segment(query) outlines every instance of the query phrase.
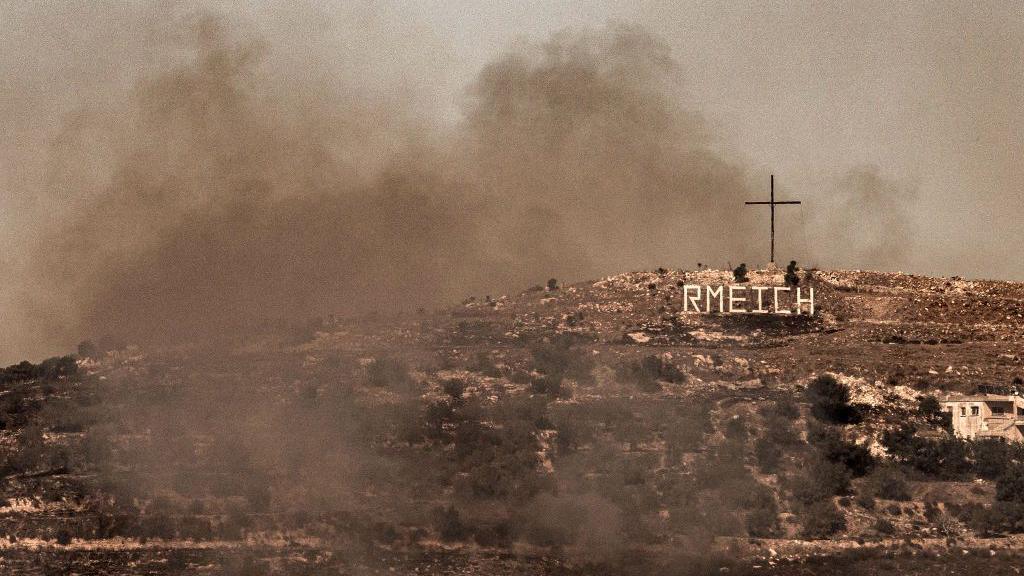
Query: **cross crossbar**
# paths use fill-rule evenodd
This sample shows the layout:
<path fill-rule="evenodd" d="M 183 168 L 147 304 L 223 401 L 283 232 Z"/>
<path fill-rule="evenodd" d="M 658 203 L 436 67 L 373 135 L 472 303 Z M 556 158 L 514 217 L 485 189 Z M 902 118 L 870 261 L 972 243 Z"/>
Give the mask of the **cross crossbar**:
<path fill-rule="evenodd" d="M 747 205 L 770 205 L 770 211 L 771 230 L 770 241 L 770 261 L 774 264 L 774 250 L 775 228 L 775 205 L 788 205 L 801 204 L 801 201 L 776 201 L 774 197 L 774 175 L 772 174 L 770 178 L 770 201 L 749 201 L 744 203 Z"/>

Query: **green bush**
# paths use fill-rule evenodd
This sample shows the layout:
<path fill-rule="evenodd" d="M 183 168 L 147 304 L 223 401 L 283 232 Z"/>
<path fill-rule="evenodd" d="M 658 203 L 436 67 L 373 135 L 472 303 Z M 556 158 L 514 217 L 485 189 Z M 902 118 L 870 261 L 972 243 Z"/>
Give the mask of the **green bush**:
<path fill-rule="evenodd" d="M 100 354 L 98 347 L 90 340 L 84 340 L 78 344 L 77 351 L 78 357 L 83 358 L 97 358 Z"/>
<path fill-rule="evenodd" d="M 861 491 L 857 496 L 855 502 L 860 506 L 866 510 L 874 510 L 876 506 L 876 501 L 872 494 L 871 494 L 866 491 Z"/>
<path fill-rule="evenodd" d="M 411 380 L 409 375 L 408 366 L 400 359 L 389 356 L 383 356 L 374 360 L 367 368 L 367 383 L 371 386 L 381 388 L 392 388 L 402 386 L 409 384 Z"/>
<path fill-rule="evenodd" d="M 982 537 L 989 537 L 1003 534 L 1024 533 L 1024 503 L 1010 501 L 996 501 L 989 508 L 978 504 L 968 505 L 961 508 L 957 517 L 962 521 L 972 530 Z"/>
<path fill-rule="evenodd" d="M 1018 463 L 1014 463 L 1006 468 L 1002 475 L 996 480 L 996 499 L 1000 501 L 1024 504 L 1024 464 Z"/>
<path fill-rule="evenodd" d="M 458 511 L 452 506 L 436 509 L 434 515 L 434 527 L 443 541 L 447 542 L 462 541 L 468 539 L 472 533 L 468 527 L 464 524 Z"/>
<path fill-rule="evenodd" d="M 890 521 L 886 519 L 880 518 L 875 522 L 873 527 L 875 531 L 882 535 L 889 536 L 895 534 L 896 528 L 894 524 Z"/>
<path fill-rule="evenodd" d="M 1007 472 L 1014 457 L 1013 451 L 1009 445 L 1001 439 L 995 438 L 985 438 L 974 441 L 971 446 L 971 450 L 975 473 L 982 478 L 993 480 L 1000 478 Z"/>
<path fill-rule="evenodd" d="M 919 401 L 918 413 L 923 417 L 931 424 L 939 427 L 948 432 L 952 433 L 952 413 L 943 410 L 938 400 L 933 396 L 928 395 L 921 398 Z"/>
<path fill-rule="evenodd" d="M 851 474 L 846 466 L 829 461 L 819 456 L 813 456 L 807 464 L 802 474 L 790 480 L 790 490 L 794 498 L 802 504 L 807 505 L 826 500 L 830 500 L 833 496 L 845 494 L 849 492 Z"/>
<path fill-rule="evenodd" d="M 757 490 L 751 506 L 747 514 L 746 521 L 747 531 L 750 536 L 764 538 L 772 537 L 778 535 L 778 506 L 770 490 L 766 489 Z"/>
<path fill-rule="evenodd" d="M 913 496 L 904 474 L 896 466 L 880 466 L 867 478 L 865 486 L 869 494 L 877 498 L 900 501 L 909 501 Z"/>
<path fill-rule="evenodd" d="M 554 338 L 550 341 L 537 344 L 531 348 L 534 369 L 542 375 L 534 381 L 534 392 L 559 396 L 562 389 L 561 385 L 563 380 L 567 378 L 582 384 L 591 384 L 595 380 L 593 375 L 594 361 L 590 355 L 575 348 L 573 336 L 563 335 Z"/>
<path fill-rule="evenodd" d="M 742 445 L 746 442 L 748 435 L 747 427 L 743 418 L 733 417 L 728 420 L 725 425 L 723 431 L 726 440 L 736 442 Z"/>
<path fill-rule="evenodd" d="M 686 374 L 681 371 L 673 364 L 656 355 L 649 355 L 640 360 L 621 365 L 618 370 L 618 376 L 623 380 L 635 382 L 641 390 L 647 392 L 661 392 L 660 382 L 678 383 L 685 382 Z"/>
<path fill-rule="evenodd" d="M 31 380 L 54 380 L 76 376 L 78 372 L 77 364 L 73 356 L 51 357 L 37 365 L 24 361 L 0 370 L 0 384 L 7 384 Z"/>
<path fill-rule="evenodd" d="M 821 421 L 838 424 L 851 424 L 859 422 L 862 418 L 858 410 L 849 404 L 850 396 L 848 388 L 829 374 L 823 374 L 814 379 L 808 386 L 806 393 L 807 398 L 811 405 L 812 414 Z"/>
<path fill-rule="evenodd" d="M 845 529 L 846 525 L 845 519 L 842 513 L 831 500 L 823 500 L 807 506 L 801 515 L 802 519 L 802 527 L 801 536 L 808 539 L 822 539 L 827 538 Z"/>
<path fill-rule="evenodd" d="M 829 426 L 815 425 L 809 427 L 809 440 L 827 460 L 840 464 L 848 468 L 854 477 L 859 477 L 864 475 L 870 470 L 874 463 L 874 459 L 866 447 L 844 440 L 836 429 Z"/>
<path fill-rule="evenodd" d="M 781 447 L 770 439 L 762 435 L 755 444 L 754 449 L 754 455 L 759 469 L 765 473 L 773 473 L 777 471 L 782 458 L 783 452 Z"/>
<path fill-rule="evenodd" d="M 916 429 L 910 424 L 884 432 L 881 439 L 881 444 L 897 461 L 907 464 L 918 471 L 933 477 L 945 480 L 961 479 L 972 471 L 972 466 L 969 460 L 968 444 L 963 440 L 950 436 L 936 440 L 923 438 L 916 435 Z"/>

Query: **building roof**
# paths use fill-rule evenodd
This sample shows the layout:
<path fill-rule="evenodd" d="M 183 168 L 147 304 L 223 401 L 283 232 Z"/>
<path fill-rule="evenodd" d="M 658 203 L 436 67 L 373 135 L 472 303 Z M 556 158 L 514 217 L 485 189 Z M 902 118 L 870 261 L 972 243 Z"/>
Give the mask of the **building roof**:
<path fill-rule="evenodd" d="M 1024 397 L 1013 395 L 979 394 L 975 394 L 971 395 L 950 397 L 945 397 L 940 400 L 940 402 L 990 402 L 994 401 L 1001 402 L 1012 402 L 1018 399 L 1024 401 Z"/>

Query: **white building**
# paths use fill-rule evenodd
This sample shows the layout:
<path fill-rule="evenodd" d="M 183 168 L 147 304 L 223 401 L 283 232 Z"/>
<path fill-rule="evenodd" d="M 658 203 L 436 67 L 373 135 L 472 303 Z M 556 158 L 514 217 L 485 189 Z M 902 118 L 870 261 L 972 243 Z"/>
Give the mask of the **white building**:
<path fill-rule="evenodd" d="M 1024 397 L 1017 395 L 977 394 L 974 395 L 944 398 L 941 402 L 944 410 L 951 414 L 954 433 L 959 437 L 970 439 L 978 438 L 995 437 L 1017 442 L 1024 441 Z"/>

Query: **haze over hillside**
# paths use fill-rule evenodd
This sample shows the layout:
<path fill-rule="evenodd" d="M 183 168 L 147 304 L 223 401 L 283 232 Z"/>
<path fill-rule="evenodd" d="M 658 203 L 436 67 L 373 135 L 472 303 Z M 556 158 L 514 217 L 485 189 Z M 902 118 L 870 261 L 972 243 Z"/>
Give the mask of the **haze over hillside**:
<path fill-rule="evenodd" d="M 343 6 L 211 4 L 204 10 L 177 4 L 35 6 L 3 3 L 10 40 L 2 64 L 11 84 L 1 118 L 12 137 L 3 145 L 4 282 L 0 305 L 9 327 L 0 341 L 0 358 L 8 362 L 58 353 L 86 337 L 179 342 L 248 329 L 261 318 L 414 309 L 456 301 L 468 293 L 507 292 L 550 276 L 577 280 L 632 269 L 764 261 L 765 214 L 741 202 L 765 197 L 768 173 L 777 172 L 780 194 L 806 203 L 780 214 L 780 253 L 803 263 L 1014 278 L 1022 272 L 1009 244 L 993 240 L 1012 231 L 1014 159 L 1020 144 L 1012 103 L 1019 100 L 1018 22 L 1016 5 L 992 5 L 968 16 L 952 5 L 887 7 L 856 18 L 842 5 L 812 9 L 641 5 L 634 13 L 596 3 L 581 17 L 569 9 L 529 6 L 508 26 L 487 7 L 351 4 Z M 821 84 L 816 71 L 838 63 L 842 80 Z M 916 100 L 939 95 L 940 113 Z M 810 24 L 823 35 L 784 33 Z M 917 28 L 892 29 L 907 19 L 921 18 Z M 987 214 L 996 205 L 1006 217 Z"/>
<path fill-rule="evenodd" d="M 0 559 L 13 575 L 42 569 L 89 574 L 186 573 L 202 568 L 226 574 L 517 573 L 586 576 L 601 574 L 875 574 L 883 566 L 908 574 L 933 574 L 937 567 L 1009 573 L 1021 563 L 1021 495 L 1011 487 L 1024 480 L 1019 445 L 954 438 L 935 398 L 972 391 L 978 384 L 1009 386 L 1023 378 L 1024 284 L 851 271 L 803 271 L 798 278 L 805 295 L 815 290 L 815 315 L 684 313 L 684 287 L 733 284 L 726 270 L 661 270 L 626 273 L 570 285 L 537 286 L 516 294 L 475 297 L 436 311 L 263 325 L 229 347 L 83 344 L 77 356 L 0 371 L 4 478 Z M 779 271 L 750 270 L 746 287 L 783 285 Z"/>

